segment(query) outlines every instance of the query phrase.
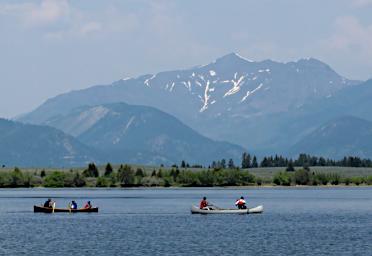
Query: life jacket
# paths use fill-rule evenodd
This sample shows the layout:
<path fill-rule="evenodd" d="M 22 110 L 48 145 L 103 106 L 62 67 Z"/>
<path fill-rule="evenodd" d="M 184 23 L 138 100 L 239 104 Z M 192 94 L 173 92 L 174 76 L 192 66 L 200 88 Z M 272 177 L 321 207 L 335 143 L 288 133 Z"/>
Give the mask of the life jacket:
<path fill-rule="evenodd" d="M 245 205 L 246 203 L 247 202 L 243 199 L 240 199 L 236 201 L 235 205 Z"/>
<path fill-rule="evenodd" d="M 208 206 L 208 204 L 206 200 L 202 200 L 200 203 L 200 209 L 204 209 L 203 208 Z"/>

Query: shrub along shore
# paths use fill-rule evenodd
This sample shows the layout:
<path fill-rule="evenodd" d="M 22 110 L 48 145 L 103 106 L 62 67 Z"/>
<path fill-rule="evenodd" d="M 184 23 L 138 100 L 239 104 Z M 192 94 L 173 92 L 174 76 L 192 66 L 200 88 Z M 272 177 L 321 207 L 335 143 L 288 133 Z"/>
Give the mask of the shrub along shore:
<path fill-rule="evenodd" d="M 218 168 L 180 168 L 176 166 L 170 168 L 162 167 L 142 167 L 127 165 L 120 165 L 115 168 L 110 164 L 100 168 L 91 162 L 86 169 L 54 170 L 50 169 L 46 170 L 29 170 L 31 169 L 23 170 L 17 167 L 11 170 L 0 170 L 0 187 L 5 188 L 28 187 L 51 187 L 55 188 L 70 187 L 213 187 L 236 186 L 283 186 L 306 185 L 312 186 L 327 185 L 372 185 L 372 175 L 357 176 L 340 174 L 337 170 L 332 172 L 326 172 L 317 170 L 307 167 L 295 169 L 280 169 L 273 172 L 269 175 L 261 175 L 265 170 L 258 168 L 245 169 L 233 168 L 228 169 Z"/>

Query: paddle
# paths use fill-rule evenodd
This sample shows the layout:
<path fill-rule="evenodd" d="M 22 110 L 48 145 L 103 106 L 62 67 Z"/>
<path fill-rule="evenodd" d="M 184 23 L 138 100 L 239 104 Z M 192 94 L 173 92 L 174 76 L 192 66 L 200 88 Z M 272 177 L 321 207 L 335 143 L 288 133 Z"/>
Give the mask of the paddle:
<path fill-rule="evenodd" d="M 55 202 L 53 202 L 52 205 L 52 213 L 54 213 L 55 209 Z"/>
<path fill-rule="evenodd" d="M 213 207 L 212 208 L 212 210 L 220 210 L 221 208 L 213 204 L 208 204 L 207 208 L 209 206 Z"/>

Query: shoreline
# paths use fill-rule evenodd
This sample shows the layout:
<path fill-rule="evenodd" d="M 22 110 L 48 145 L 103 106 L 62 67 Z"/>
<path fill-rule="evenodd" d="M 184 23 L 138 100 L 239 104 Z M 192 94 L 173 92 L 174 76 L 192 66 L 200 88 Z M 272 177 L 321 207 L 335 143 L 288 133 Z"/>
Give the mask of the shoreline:
<path fill-rule="evenodd" d="M 228 189 L 232 190 L 247 189 L 305 189 L 320 188 L 324 189 L 345 188 L 368 188 L 372 187 L 372 185 L 362 184 L 364 185 L 356 185 L 351 185 L 297 185 L 288 186 L 274 185 L 265 185 L 259 186 L 255 185 L 249 186 L 199 186 L 193 187 L 185 186 L 187 187 L 177 186 L 173 186 L 167 187 L 161 186 L 145 187 L 147 186 L 129 187 L 1 187 L 0 190 L 62 190 L 193 190 L 197 189 L 204 190 L 211 190 L 215 189 L 217 190 Z"/>

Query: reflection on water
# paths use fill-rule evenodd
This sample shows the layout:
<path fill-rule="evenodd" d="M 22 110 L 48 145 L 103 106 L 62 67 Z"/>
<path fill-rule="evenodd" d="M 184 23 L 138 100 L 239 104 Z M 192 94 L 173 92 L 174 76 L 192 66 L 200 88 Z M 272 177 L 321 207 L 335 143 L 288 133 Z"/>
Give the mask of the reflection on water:
<path fill-rule="evenodd" d="M 74 189 L 30 189 L 0 190 L 0 255 L 18 255 L 23 253 L 29 255 L 63 255 L 75 253 L 82 255 L 101 254 L 116 255 L 233 255 L 237 254 L 280 255 L 369 255 L 372 251 L 371 241 L 372 235 L 372 188 L 346 188 L 262 189 L 130 189 L 126 190 Z M 224 207 L 233 207 L 235 199 L 243 195 L 247 199 L 249 207 L 264 204 L 265 212 L 261 215 L 190 215 L 190 204 L 197 204 L 204 194 L 214 204 Z M 55 198 L 58 207 L 66 207 L 69 201 L 76 200 L 80 206 L 88 200 L 100 207 L 100 213 L 80 214 L 59 213 L 54 214 L 33 213 L 33 204 L 42 204 L 47 197 Z"/>

